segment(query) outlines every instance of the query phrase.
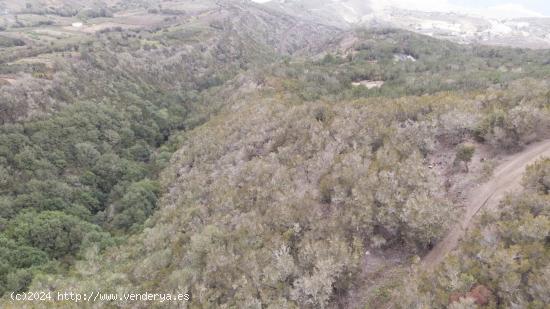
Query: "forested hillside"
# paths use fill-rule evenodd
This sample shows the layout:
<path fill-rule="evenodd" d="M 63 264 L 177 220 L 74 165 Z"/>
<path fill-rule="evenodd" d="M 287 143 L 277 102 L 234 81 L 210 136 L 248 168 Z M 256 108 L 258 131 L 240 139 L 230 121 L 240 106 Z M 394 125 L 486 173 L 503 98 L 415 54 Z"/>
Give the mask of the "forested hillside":
<path fill-rule="evenodd" d="M 509 196 L 503 200 L 497 213 L 486 213 L 480 217 L 479 224 L 461 246 L 459 251 L 448 258 L 445 263 L 432 274 L 423 274 L 419 277 L 412 275 L 411 286 L 401 298 L 405 307 L 419 307 L 429 305 L 442 307 L 450 303 L 452 308 L 469 308 L 476 305 L 494 307 L 545 308 L 550 301 L 549 280 L 548 236 L 550 231 L 549 204 L 549 190 L 550 160 L 546 158 L 529 167 L 523 179 L 524 191 Z"/>
<path fill-rule="evenodd" d="M 46 44 L 30 25 L 22 30 L 30 37 L 17 38 L 21 29 L 10 24 L 0 34 L 0 254 L 0 307 L 19 308 L 7 296 L 14 291 L 73 291 L 189 293 L 192 299 L 181 307 L 198 308 L 377 308 L 394 305 L 406 308 L 468 306 L 479 300 L 468 293 L 481 286 L 490 292 L 481 306 L 545 308 L 550 288 L 546 274 L 550 265 L 548 211 L 548 159 L 531 167 L 525 177 L 525 192 L 505 199 L 499 212 L 482 215 L 480 225 L 434 273 L 417 270 L 417 261 L 436 244 L 461 215 L 466 192 L 489 178 L 502 156 L 521 151 L 524 146 L 550 137 L 550 51 L 459 45 L 400 30 L 345 30 L 292 17 L 257 4 L 239 1 L 208 2 L 180 1 L 180 13 L 137 1 L 121 5 L 104 4 L 114 15 L 87 18 L 113 18 L 112 24 L 129 8 L 160 17 L 157 24 L 130 28 L 115 26 L 91 33 L 79 33 Z M 146 308 L 151 304 L 117 301 L 87 304 L 92 307 Z M 78 307 L 72 302 L 26 303 L 30 307 Z M 26 13 L 57 17 L 52 11 Z M 174 304 L 154 304 L 168 309 Z"/>
<path fill-rule="evenodd" d="M 260 21 L 269 14 L 260 8 L 243 9 L 237 5 L 214 11 L 215 18 L 208 16 L 185 25 L 171 24 L 162 29 L 126 31 L 113 29 L 85 38 L 77 45 L 71 45 L 60 51 L 40 51 L 39 43 L 29 42 L 29 51 L 37 49 L 49 58 L 47 63 L 28 63 L 11 59 L 19 44 L 6 46 L 6 56 L 2 70 L 7 73 L 13 71 L 15 81 L 2 86 L 0 103 L 2 107 L 0 135 L 1 143 L 1 209 L 2 271 L 0 277 L 0 292 L 26 289 L 36 271 L 56 272 L 66 269 L 84 248 L 97 245 L 102 248 L 115 244 L 129 232 L 136 232 L 155 209 L 160 190 L 157 180 L 158 174 L 167 164 L 171 154 L 179 143 L 175 134 L 202 123 L 223 104 L 223 94 L 238 86 L 225 83 L 251 66 L 271 61 L 281 56 L 276 52 L 280 46 L 269 45 L 282 40 L 278 38 L 269 39 L 259 34 L 272 27 L 283 29 L 295 26 L 298 22 L 291 19 L 270 24 L 266 21 L 265 28 L 257 27 L 250 33 L 234 30 L 253 16 Z M 286 38 L 291 46 L 281 47 L 281 54 L 314 48 L 306 43 Z M 312 32 L 303 27 L 302 36 Z M 230 21 L 227 14 L 236 14 Z"/>

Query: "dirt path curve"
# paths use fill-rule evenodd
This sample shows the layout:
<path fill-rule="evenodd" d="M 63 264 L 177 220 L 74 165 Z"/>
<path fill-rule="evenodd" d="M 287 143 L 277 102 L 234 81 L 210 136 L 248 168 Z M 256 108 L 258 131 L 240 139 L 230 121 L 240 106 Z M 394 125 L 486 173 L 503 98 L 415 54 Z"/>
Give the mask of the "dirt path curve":
<path fill-rule="evenodd" d="M 450 252 L 456 247 L 470 225 L 471 221 L 482 208 L 489 209 L 494 209 L 502 198 L 508 193 L 520 189 L 522 176 L 527 166 L 533 163 L 542 157 L 550 157 L 550 140 L 533 144 L 529 146 L 521 152 L 510 156 L 506 157 L 501 165 L 497 167 L 490 181 L 474 189 L 469 195 L 465 203 L 466 207 L 465 212 L 462 218 L 434 248 L 423 258 L 422 263 L 423 268 L 430 269 L 439 264 L 449 252 Z"/>

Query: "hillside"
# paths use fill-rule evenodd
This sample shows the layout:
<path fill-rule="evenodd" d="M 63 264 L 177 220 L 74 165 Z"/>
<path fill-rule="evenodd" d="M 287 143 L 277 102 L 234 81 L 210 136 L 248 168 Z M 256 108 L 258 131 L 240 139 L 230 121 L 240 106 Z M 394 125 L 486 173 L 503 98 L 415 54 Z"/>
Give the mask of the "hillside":
<path fill-rule="evenodd" d="M 533 161 L 543 155 L 511 162 L 528 166 L 520 191 L 507 196 L 500 188 L 487 209 L 477 204 L 476 188 L 519 187 L 521 168 L 513 169 L 514 177 L 501 176 L 511 158 L 525 158 L 536 143 L 550 139 L 550 51 L 461 44 L 395 28 L 375 27 L 353 28 L 306 12 L 319 7 L 317 2 L 304 2 L 306 14 L 296 14 L 296 3 L 260 4 L 244 1 L 189 1 L 51 2 L 50 7 L 78 5 L 77 14 L 65 16 L 54 10 L 39 11 L 5 14 L 6 27 L 0 34 L 0 308 L 442 308 L 507 307 L 544 308 L 550 287 L 545 275 L 550 264 L 548 210 L 548 160 Z M 109 300 L 17 302 L 10 295 L 36 291 L 91 293 L 117 296 Z M 126 301 L 124 293 L 188 293 L 189 299 L 183 302 Z M 469 230 L 428 268 L 425 264 L 462 219 L 469 221 Z M 106 14 L 82 16 L 82 6 L 94 6 Z M 370 8 L 350 0 L 349 5 L 369 12 Z M 8 10 L 29 10 L 12 1 Z M 33 23 L 45 17 L 51 24 Z M 31 8 L 45 8 L 37 1 Z"/>
<path fill-rule="evenodd" d="M 310 20 L 322 21 L 329 24 L 344 28 L 356 27 L 397 28 L 416 32 L 422 34 L 463 44 L 479 44 L 495 46 L 504 46 L 545 49 L 550 48 L 550 18 L 544 17 L 526 16 L 530 13 L 525 13 L 526 17 L 494 15 L 498 13 L 507 15 L 522 14 L 508 8 L 505 12 L 498 11 L 494 12 L 490 11 L 493 15 L 484 15 L 480 13 L 461 11 L 459 7 L 454 11 L 443 11 L 436 6 L 424 9 L 402 6 L 396 6 L 388 1 L 357 1 L 341 0 L 333 1 L 281 0 L 272 0 L 265 4 L 286 13 Z"/>
<path fill-rule="evenodd" d="M 243 86 L 231 81 L 249 69 L 292 54 L 307 53 L 314 49 L 335 31 L 323 26 L 305 24 L 293 18 L 276 18 L 262 7 L 227 3 L 222 5 L 203 6 L 192 15 L 163 21 L 162 26 L 141 25 L 138 29 L 112 28 L 92 34 L 80 33 L 56 39 L 55 45 L 44 44 L 42 38 L 21 39 L 24 44 L 7 44 L 3 49 L 2 68 L 4 75 L 0 96 L 1 180 L 1 215 L 0 219 L 3 267 L 0 277 L 0 291 L 25 289 L 36 271 L 57 272 L 72 264 L 82 248 L 98 242 L 101 247 L 113 245 L 131 231 L 138 231 L 145 220 L 153 213 L 160 192 L 156 179 L 178 144 L 176 133 L 202 124 L 225 103 L 222 98 L 233 89 Z M 290 29 L 300 29 L 299 36 L 284 35 Z M 38 31 L 34 26 L 24 32 Z M 6 34 L 15 35 L 9 28 Z M 56 29 L 64 26 L 53 24 Z"/>

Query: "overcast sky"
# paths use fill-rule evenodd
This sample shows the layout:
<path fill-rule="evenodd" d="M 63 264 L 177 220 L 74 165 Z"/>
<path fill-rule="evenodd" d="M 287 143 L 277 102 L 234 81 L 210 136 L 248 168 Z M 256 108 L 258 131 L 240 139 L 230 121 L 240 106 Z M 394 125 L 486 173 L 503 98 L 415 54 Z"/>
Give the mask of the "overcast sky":
<path fill-rule="evenodd" d="M 527 0 L 519 1 L 485 0 L 452 0 L 448 2 L 465 7 L 469 7 L 477 9 L 482 8 L 486 8 L 492 6 L 496 6 L 508 4 L 513 4 L 518 5 L 542 15 L 550 16 L 550 0 Z"/>
<path fill-rule="evenodd" d="M 474 13 L 496 17 L 541 16 L 550 16 L 550 0 L 365 0 L 380 6 L 385 6 L 389 5 L 404 8 L 421 10 L 426 11 L 450 11 Z M 270 0 L 252 0 L 258 2 L 266 2 Z"/>

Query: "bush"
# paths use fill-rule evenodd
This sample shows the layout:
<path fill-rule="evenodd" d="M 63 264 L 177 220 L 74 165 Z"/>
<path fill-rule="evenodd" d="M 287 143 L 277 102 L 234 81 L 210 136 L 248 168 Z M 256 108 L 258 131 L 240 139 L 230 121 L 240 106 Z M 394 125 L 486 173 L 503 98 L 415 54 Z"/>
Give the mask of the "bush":
<path fill-rule="evenodd" d="M 457 165 L 461 163 L 465 163 L 466 171 L 468 171 L 468 165 L 471 161 L 475 152 L 475 146 L 468 144 L 461 144 L 457 149 L 454 162 L 456 166 Z"/>
<path fill-rule="evenodd" d="M 524 187 L 542 194 L 550 194 L 550 158 L 546 158 L 548 159 L 543 159 L 528 167 L 525 175 L 523 179 L 523 183 Z"/>
<path fill-rule="evenodd" d="M 15 272 L 9 273 L 6 278 L 6 286 L 5 291 L 15 292 L 17 293 L 25 291 L 31 282 L 33 277 L 33 273 L 28 269 L 20 269 Z"/>
<path fill-rule="evenodd" d="M 97 7 L 93 8 L 89 8 L 82 10 L 78 13 L 79 16 L 83 18 L 90 18 L 109 17 L 113 17 L 113 13 L 108 8 L 102 7 Z"/>
<path fill-rule="evenodd" d="M 152 214 L 156 207 L 156 204 L 159 192 L 159 186 L 156 182 L 146 179 L 141 181 L 134 183 L 128 187 L 125 194 L 119 202 L 115 204 L 115 214 L 112 219 L 112 223 L 116 228 L 123 229 L 129 229 L 141 225 Z"/>
<path fill-rule="evenodd" d="M 0 234 L 0 295 L 7 291 L 24 291 L 32 279 L 32 273 L 31 268 L 43 265 L 48 262 L 48 255 L 44 252 L 32 247 L 26 246 L 15 242 L 7 238 L 4 234 Z"/>
<path fill-rule="evenodd" d="M 58 211 L 47 211 L 42 213 L 30 212 L 22 213 L 15 218 L 9 225 L 6 230 L 7 235 L 23 245 L 28 245 L 44 251 L 52 258 L 59 258 L 68 255 L 75 254 L 79 249 L 82 241 L 86 234 L 98 228 L 77 218 Z"/>

